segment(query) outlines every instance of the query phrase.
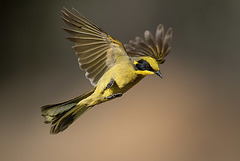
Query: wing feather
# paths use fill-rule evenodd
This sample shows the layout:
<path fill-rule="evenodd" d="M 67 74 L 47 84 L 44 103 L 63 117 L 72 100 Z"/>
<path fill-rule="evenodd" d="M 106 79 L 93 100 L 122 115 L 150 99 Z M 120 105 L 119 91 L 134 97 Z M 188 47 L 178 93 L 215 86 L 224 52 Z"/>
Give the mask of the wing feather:
<path fill-rule="evenodd" d="M 130 39 L 129 44 L 131 45 L 136 49 L 143 53 L 144 53 L 144 55 L 152 56 L 153 54 L 153 53 L 150 47 L 145 44 L 143 40 L 139 37 L 136 37 L 134 42 L 133 40 L 131 41 Z"/>
<path fill-rule="evenodd" d="M 76 36 L 73 38 L 84 37 L 89 37 L 89 36 L 93 37 L 102 38 L 102 36 L 100 35 L 96 35 L 89 32 L 85 32 L 78 30 L 80 31 L 66 28 L 62 27 L 64 28 L 61 28 L 70 34 Z"/>
<path fill-rule="evenodd" d="M 83 44 L 91 43 L 97 41 L 105 41 L 103 39 L 94 37 L 67 37 L 67 39 L 73 42 Z"/>
<path fill-rule="evenodd" d="M 113 65 L 116 60 L 115 59 L 117 54 L 124 56 L 128 56 L 122 44 L 118 41 L 112 38 L 104 31 L 81 14 L 77 10 L 73 9 L 73 13 L 69 11 L 65 8 L 63 8 L 62 13 L 62 18 L 67 25 L 72 29 L 62 28 L 67 32 L 72 35 L 66 38 L 76 44 L 72 47 L 76 52 L 77 57 L 79 62 L 80 68 L 86 72 L 86 77 L 90 80 L 91 84 L 95 86 L 104 73 L 108 71 Z M 115 50 L 117 48 L 120 50 Z"/>
<path fill-rule="evenodd" d="M 94 78 L 105 68 L 104 64 L 100 64 L 99 67 L 99 69 L 97 70 L 95 70 L 87 75 L 89 79 L 90 78 Z"/>
<path fill-rule="evenodd" d="M 152 54 L 154 57 L 157 53 L 157 48 L 152 35 L 150 32 L 150 30 L 149 32 L 148 30 L 144 32 L 144 36 L 149 48 L 150 48 Z"/>
<path fill-rule="evenodd" d="M 128 55 L 132 57 L 146 56 L 150 56 L 154 58 L 158 61 L 159 64 L 163 64 L 161 63 L 165 62 L 165 58 L 169 53 L 171 49 L 170 42 L 171 44 L 172 38 L 172 28 L 169 28 L 165 35 L 164 34 L 164 28 L 162 24 L 159 24 L 157 28 L 155 37 L 155 41 L 152 35 L 148 30 L 144 32 L 144 35 L 145 41 L 139 37 L 136 37 L 135 40 L 131 40 L 130 39 L 129 44 L 125 44 L 125 47 Z"/>
<path fill-rule="evenodd" d="M 83 64 L 82 67 L 86 69 L 86 70 L 89 74 L 93 73 L 99 69 L 103 64 L 104 66 L 104 64 L 106 60 L 107 59 L 104 59 L 98 62 L 94 62 L 87 64 Z M 95 68 L 96 65 L 98 68 Z"/>
<path fill-rule="evenodd" d="M 73 21 L 69 20 L 64 17 L 61 18 L 65 21 L 65 23 L 69 24 L 67 25 L 74 29 L 78 30 L 82 32 L 96 34 L 101 34 L 99 32 L 95 31 L 95 28 L 94 31 L 91 27 L 87 26 L 83 27 L 78 25 L 80 24 L 77 24 L 81 22 Z"/>
<path fill-rule="evenodd" d="M 75 25 L 75 27 L 84 29 L 89 31 L 90 32 L 95 32 L 101 34 L 101 31 L 99 31 L 99 28 L 95 25 L 89 21 L 85 18 L 82 18 L 82 19 L 76 16 L 69 11 L 65 8 L 64 7 L 62 14 L 63 12 L 63 17 L 67 19 L 65 20 L 69 20 L 67 21 L 71 23 L 68 23 L 68 25 L 73 25 L 73 28 Z M 82 15 L 81 17 L 83 17 Z M 82 26 L 83 25 L 85 26 Z"/>
<path fill-rule="evenodd" d="M 102 77 L 102 76 L 108 69 L 108 67 L 104 66 L 105 67 L 101 69 L 101 72 L 99 69 L 99 72 L 94 78 L 98 80 Z M 89 77 L 91 76 L 87 76 Z M 90 78 L 90 79 L 91 79 L 92 78 Z"/>
<path fill-rule="evenodd" d="M 100 55 L 104 53 L 106 53 L 106 51 L 108 47 L 102 47 L 100 48 L 96 48 L 98 49 L 91 50 L 87 52 L 78 52 L 77 55 L 80 61 L 81 60 L 88 59 L 89 58 L 90 59 L 94 59 L 94 57 L 98 56 L 100 53 Z"/>

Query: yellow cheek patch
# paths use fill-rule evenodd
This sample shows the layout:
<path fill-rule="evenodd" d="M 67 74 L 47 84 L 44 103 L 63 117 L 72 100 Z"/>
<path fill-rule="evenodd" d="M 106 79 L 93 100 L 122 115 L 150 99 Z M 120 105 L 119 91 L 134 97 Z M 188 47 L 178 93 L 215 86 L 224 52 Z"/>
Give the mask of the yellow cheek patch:
<path fill-rule="evenodd" d="M 136 61 L 133 62 L 134 66 L 135 65 L 139 63 Z"/>
<path fill-rule="evenodd" d="M 154 72 L 145 70 L 143 71 L 138 71 L 140 70 L 134 72 L 137 74 L 142 75 L 149 75 L 156 74 Z"/>

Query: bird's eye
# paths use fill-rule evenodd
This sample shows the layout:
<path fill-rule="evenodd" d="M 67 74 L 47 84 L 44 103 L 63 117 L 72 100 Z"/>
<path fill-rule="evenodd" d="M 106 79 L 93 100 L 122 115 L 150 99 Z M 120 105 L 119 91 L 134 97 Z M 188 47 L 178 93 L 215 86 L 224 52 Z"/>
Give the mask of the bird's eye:
<path fill-rule="evenodd" d="M 149 63 L 145 64 L 145 69 L 149 70 L 150 69 L 150 65 L 148 64 Z"/>

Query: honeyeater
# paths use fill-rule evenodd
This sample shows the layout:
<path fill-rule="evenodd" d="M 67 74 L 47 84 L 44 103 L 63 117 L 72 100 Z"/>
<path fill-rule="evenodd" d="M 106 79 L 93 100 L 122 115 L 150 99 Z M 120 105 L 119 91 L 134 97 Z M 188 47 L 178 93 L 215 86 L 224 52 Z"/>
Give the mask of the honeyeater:
<path fill-rule="evenodd" d="M 74 8 L 72 13 L 65 8 L 62 9 L 62 18 L 72 29 L 62 28 L 72 36 L 66 38 L 76 44 L 72 47 L 76 52 L 80 68 L 86 72 L 86 76 L 94 87 L 92 90 L 70 100 L 60 103 L 43 106 L 41 109 L 42 114 L 45 118 L 45 123 L 50 123 L 51 127 L 50 134 L 56 134 L 64 130 L 76 120 L 76 119 L 94 106 L 121 96 L 132 87 L 147 75 L 152 75 L 154 74 L 162 78 L 159 68 L 160 64 L 164 63 L 166 57 L 171 49 L 170 44 L 172 37 L 172 30 L 170 27 L 164 35 L 164 28 L 161 24 L 157 27 L 155 39 L 149 31 L 144 31 L 144 40 L 137 36 L 134 40 L 130 40 L 129 43 L 124 45 L 120 42 L 109 35 L 99 27 L 90 21 L 76 10 Z"/>

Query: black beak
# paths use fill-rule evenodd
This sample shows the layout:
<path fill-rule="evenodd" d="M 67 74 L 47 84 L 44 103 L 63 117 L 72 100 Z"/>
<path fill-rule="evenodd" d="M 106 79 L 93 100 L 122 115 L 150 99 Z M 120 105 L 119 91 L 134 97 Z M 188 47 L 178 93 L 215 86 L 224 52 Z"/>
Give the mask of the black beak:
<path fill-rule="evenodd" d="M 162 78 L 162 75 L 160 71 L 156 71 L 155 74 L 161 78 Z"/>

